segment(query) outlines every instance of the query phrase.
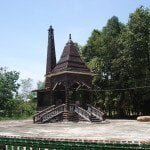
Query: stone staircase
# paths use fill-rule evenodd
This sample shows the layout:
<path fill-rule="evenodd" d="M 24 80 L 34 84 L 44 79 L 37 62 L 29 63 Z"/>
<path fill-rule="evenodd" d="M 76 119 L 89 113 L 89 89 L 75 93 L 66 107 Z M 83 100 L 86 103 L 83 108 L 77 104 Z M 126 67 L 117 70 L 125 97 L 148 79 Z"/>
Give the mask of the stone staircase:
<path fill-rule="evenodd" d="M 104 120 L 103 118 L 104 114 L 103 112 L 97 109 L 90 105 L 88 105 L 88 109 L 86 110 L 74 104 L 71 104 L 69 107 L 69 111 L 66 111 L 65 107 L 67 106 L 64 104 L 57 106 L 54 105 L 47 108 L 33 116 L 33 122 L 36 123 L 40 123 L 53 122 L 65 120 L 70 121 L 76 122 L 81 121 L 96 122 L 96 123 L 100 122 Z"/>

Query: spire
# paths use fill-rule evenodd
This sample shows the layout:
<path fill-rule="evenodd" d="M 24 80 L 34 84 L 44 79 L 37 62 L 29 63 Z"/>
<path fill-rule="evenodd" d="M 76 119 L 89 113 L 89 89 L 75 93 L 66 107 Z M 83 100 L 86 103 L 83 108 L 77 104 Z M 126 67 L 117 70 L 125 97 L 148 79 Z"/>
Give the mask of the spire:
<path fill-rule="evenodd" d="M 73 44 L 73 42 L 71 38 L 71 34 L 69 34 L 69 39 L 67 43 L 68 44 Z"/>
<path fill-rule="evenodd" d="M 56 65 L 56 61 L 55 48 L 54 35 L 53 31 L 54 31 L 51 25 L 50 28 L 48 30 L 48 40 L 47 55 L 47 59 L 46 72 L 46 76 L 49 72 L 53 71 L 52 70 Z"/>
<path fill-rule="evenodd" d="M 71 34 L 69 34 L 69 40 L 71 40 Z"/>

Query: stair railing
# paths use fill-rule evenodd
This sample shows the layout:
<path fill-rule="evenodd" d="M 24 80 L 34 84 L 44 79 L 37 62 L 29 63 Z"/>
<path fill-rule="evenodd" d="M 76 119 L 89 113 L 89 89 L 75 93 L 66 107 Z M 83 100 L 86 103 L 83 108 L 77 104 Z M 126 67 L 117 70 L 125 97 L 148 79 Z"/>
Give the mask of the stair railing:
<path fill-rule="evenodd" d="M 38 122 L 43 114 L 54 109 L 55 107 L 55 105 L 53 105 L 49 107 L 38 113 L 33 116 L 33 121 L 34 123 Z"/>
<path fill-rule="evenodd" d="M 41 117 L 41 122 L 44 123 L 49 120 L 63 112 L 64 112 L 65 108 L 65 104 L 64 104 L 57 106 L 57 107 L 50 111 L 44 113 Z"/>
<path fill-rule="evenodd" d="M 103 120 L 105 119 L 103 119 L 104 113 L 103 112 L 90 105 L 86 105 L 88 106 L 88 112 L 102 121 Z"/>
<path fill-rule="evenodd" d="M 74 111 L 75 112 L 86 120 L 89 121 L 90 121 L 90 113 L 82 108 L 76 105 L 72 104 L 70 106 L 70 111 Z"/>
<path fill-rule="evenodd" d="M 69 109 L 69 111 L 74 112 L 75 108 L 76 105 L 74 104 L 70 104 Z"/>

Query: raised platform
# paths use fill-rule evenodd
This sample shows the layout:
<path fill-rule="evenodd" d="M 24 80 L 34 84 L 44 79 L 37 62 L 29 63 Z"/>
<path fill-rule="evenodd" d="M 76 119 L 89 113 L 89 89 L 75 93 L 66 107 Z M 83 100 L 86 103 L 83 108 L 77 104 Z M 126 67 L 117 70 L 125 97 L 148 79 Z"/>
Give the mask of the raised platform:
<path fill-rule="evenodd" d="M 32 120 L 20 120 L 18 121 L 0 121 L 0 137 L 4 137 L 27 138 L 27 137 L 35 139 L 46 139 L 62 141 L 80 141 L 101 142 L 114 143 L 112 142 L 121 143 L 132 143 L 139 144 L 141 143 L 150 144 L 150 122 L 138 122 L 135 120 L 106 120 L 105 122 L 98 124 L 86 122 L 73 123 L 73 122 L 52 123 L 44 124 L 33 124 Z"/>

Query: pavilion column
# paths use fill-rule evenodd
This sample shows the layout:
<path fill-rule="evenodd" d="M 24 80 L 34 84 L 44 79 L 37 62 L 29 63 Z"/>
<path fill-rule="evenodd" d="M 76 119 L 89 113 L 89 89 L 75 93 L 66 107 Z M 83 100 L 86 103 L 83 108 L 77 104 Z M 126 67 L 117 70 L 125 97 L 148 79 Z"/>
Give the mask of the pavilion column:
<path fill-rule="evenodd" d="M 69 110 L 69 90 L 67 86 L 65 89 L 65 103 L 66 107 L 65 107 L 68 112 Z"/>
<path fill-rule="evenodd" d="M 54 96 L 54 91 L 51 91 L 50 98 L 50 106 L 53 105 L 54 105 L 54 98 L 53 94 Z"/>
<path fill-rule="evenodd" d="M 89 100 L 88 101 L 90 102 L 86 103 L 92 105 L 93 99 L 93 92 L 91 88 L 90 88 L 88 92 L 89 94 Z"/>
<path fill-rule="evenodd" d="M 69 90 L 68 86 L 65 86 L 65 109 L 63 115 L 63 119 L 64 121 L 68 121 L 69 119 Z"/>

